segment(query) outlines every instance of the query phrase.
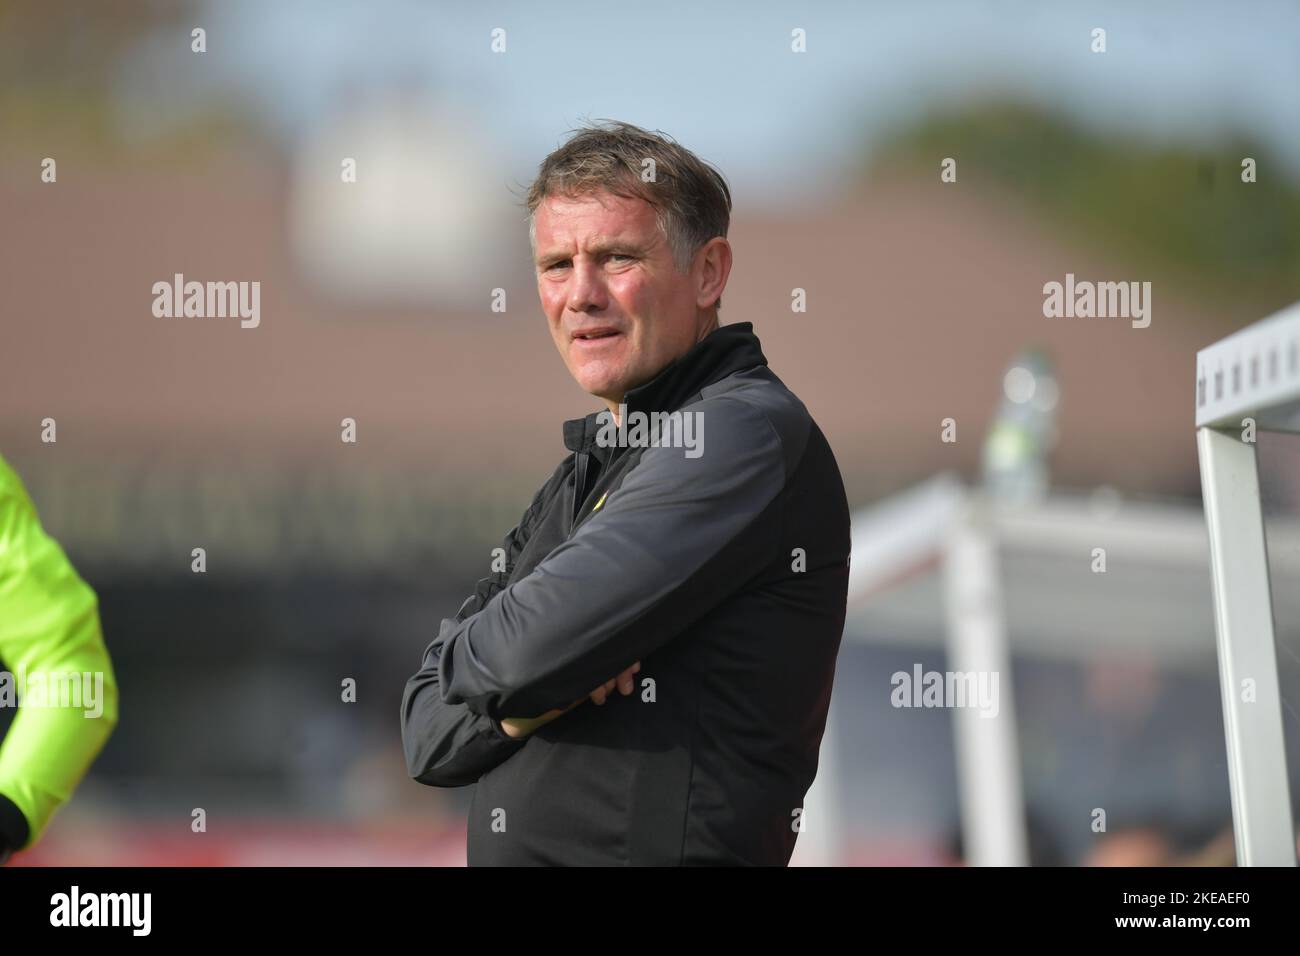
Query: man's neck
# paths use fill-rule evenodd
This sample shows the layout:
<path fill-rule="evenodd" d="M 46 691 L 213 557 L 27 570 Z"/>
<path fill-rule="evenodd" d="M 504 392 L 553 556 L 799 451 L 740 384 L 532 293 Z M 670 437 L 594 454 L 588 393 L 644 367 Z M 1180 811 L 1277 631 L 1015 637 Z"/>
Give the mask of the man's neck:
<path fill-rule="evenodd" d="M 616 400 L 604 399 L 604 400 L 612 415 L 616 426 L 621 426 L 621 420 L 619 416 L 619 409 L 626 396 L 621 396 Z M 715 311 L 712 319 L 712 323 L 703 328 L 696 340 L 696 344 L 702 341 L 715 331 L 720 328 L 720 322 Z"/>
<path fill-rule="evenodd" d="M 622 397 L 616 402 L 612 402 L 607 399 L 605 401 L 611 412 L 616 426 L 621 426 L 621 420 L 619 416 L 619 408 L 623 399 Z"/>

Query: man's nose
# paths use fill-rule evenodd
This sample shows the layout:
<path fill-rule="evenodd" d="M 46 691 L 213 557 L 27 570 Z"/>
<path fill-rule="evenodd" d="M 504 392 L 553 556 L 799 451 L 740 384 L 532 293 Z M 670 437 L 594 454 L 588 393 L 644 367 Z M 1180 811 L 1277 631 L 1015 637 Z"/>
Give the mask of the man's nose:
<path fill-rule="evenodd" d="M 581 313 L 603 309 L 606 303 L 606 291 L 597 264 L 589 260 L 575 261 L 571 275 L 567 306 L 570 311 Z"/>

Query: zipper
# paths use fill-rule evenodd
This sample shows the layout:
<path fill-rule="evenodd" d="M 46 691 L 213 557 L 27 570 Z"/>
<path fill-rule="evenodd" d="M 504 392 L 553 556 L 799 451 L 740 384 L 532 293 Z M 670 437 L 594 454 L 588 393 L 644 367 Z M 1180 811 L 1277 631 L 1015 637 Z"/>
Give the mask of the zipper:
<path fill-rule="evenodd" d="M 586 496 L 586 484 L 589 454 L 584 452 L 578 455 L 576 461 L 576 474 L 573 509 L 571 519 L 571 532 L 576 525 L 576 520 Z"/>

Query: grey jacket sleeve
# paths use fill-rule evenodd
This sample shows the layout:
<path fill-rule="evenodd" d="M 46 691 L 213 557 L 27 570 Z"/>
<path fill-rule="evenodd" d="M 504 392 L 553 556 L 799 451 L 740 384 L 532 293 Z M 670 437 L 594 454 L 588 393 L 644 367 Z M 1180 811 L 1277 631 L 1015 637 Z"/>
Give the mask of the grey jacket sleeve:
<path fill-rule="evenodd" d="M 454 787 L 470 785 L 523 746 L 528 741 L 508 737 L 495 719 L 471 711 L 464 705 L 444 701 L 439 686 L 440 661 L 447 631 L 480 613 L 505 586 L 522 549 L 526 543 L 545 489 L 545 485 L 515 528 L 506 535 L 502 545 L 506 556 L 505 569 L 481 579 L 453 619 L 443 619 L 438 637 L 425 649 L 421 669 L 406 682 L 401 709 L 402 740 L 409 774 L 414 780 L 431 786 Z"/>
<path fill-rule="evenodd" d="M 759 518 L 785 486 L 788 452 L 763 409 L 723 395 L 687 408 L 701 415 L 704 443 L 698 457 L 687 458 L 682 447 L 649 447 L 618 489 L 528 575 L 510 585 L 477 616 L 444 628 L 440 684 L 445 702 L 466 704 L 473 712 L 494 717 L 529 717 L 571 704 L 681 632 L 752 578 L 773 555 L 761 545 L 779 532 L 770 516 Z"/>

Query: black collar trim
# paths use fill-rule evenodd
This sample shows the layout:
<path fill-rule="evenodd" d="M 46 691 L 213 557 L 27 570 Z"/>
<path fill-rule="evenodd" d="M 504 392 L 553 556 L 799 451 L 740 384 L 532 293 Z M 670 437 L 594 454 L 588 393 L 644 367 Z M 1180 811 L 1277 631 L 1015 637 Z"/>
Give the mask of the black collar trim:
<path fill-rule="evenodd" d="M 623 400 L 628 413 L 674 412 L 704 388 L 736 372 L 768 364 L 751 322 L 740 322 L 719 327 L 667 366 L 650 381 L 629 390 Z M 602 423 L 600 411 L 563 423 L 563 435 L 566 448 L 574 452 L 590 452 Z"/>

